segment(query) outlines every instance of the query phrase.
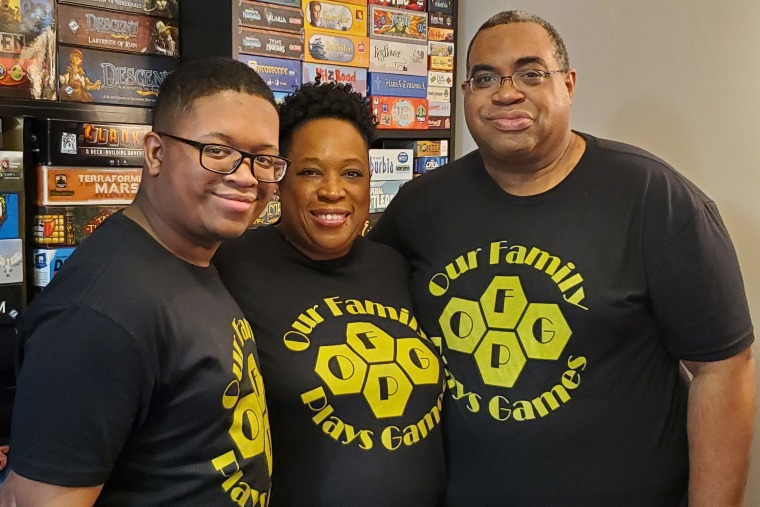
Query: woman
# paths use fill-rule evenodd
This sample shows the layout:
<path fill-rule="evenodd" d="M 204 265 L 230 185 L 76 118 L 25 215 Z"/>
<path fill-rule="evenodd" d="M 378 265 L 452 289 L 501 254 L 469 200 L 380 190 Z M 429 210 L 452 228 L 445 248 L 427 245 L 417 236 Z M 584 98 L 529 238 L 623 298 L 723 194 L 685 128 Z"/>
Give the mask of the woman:
<path fill-rule="evenodd" d="M 271 505 L 433 506 L 438 503 L 445 478 L 440 423 L 444 371 L 434 348 L 411 314 L 407 267 L 399 254 L 383 245 L 372 243 L 359 235 L 367 219 L 370 193 L 369 144 L 374 134 L 374 121 L 368 101 L 345 84 L 305 84 L 281 106 L 280 149 L 292 163 L 280 185 L 281 221 L 274 226 L 249 231 L 242 239 L 223 246 L 215 260 L 221 276 L 252 324 L 261 359 L 272 430 L 274 472 Z"/>

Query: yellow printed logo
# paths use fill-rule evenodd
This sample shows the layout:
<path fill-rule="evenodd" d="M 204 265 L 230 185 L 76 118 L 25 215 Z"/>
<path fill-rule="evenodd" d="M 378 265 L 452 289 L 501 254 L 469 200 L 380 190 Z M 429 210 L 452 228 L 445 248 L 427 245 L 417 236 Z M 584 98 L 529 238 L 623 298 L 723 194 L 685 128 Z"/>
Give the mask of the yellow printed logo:
<path fill-rule="evenodd" d="M 246 318 L 232 321 L 233 334 L 232 379 L 223 394 L 221 403 L 226 410 L 232 411 L 232 423 L 228 432 L 235 447 L 212 460 L 212 465 L 225 479 L 221 486 L 235 504 L 242 505 L 267 506 L 269 498 L 269 491 L 259 491 L 251 487 L 244 475 L 241 464 L 263 455 L 270 477 L 272 472 L 272 443 L 263 382 L 253 352 L 255 345 L 253 332 Z"/>
<path fill-rule="evenodd" d="M 488 385 L 509 388 L 513 387 L 528 360 L 558 360 L 572 333 L 558 305 L 541 303 L 528 303 L 519 278 L 515 276 L 495 276 L 479 301 L 471 301 L 454 297 L 450 299 L 438 321 L 448 349 L 473 355 L 484 383 Z"/>
<path fill-rule="evenodd" d="M 321 346 L 317 347 L 313 364 L 316 377 L 321 384 L 301 394 L 301 403 L 310 410 L 312 421 L 328 436 L 344 445 L 353 444 L 366 451 L 375 448 L 377 435 L 385 449 L 394 450 L 403 445 L 411 446 L 423 439 L 439 424 L 443 394 L 442 367 L 433 345 L 407 310 L 394 308 L 366 300 L 362 301 L 330 297 L 301 313 L 283 337 L 283 345 L 294 353 L 309 353 L 315 329 L 330 329 L 325 333 L 319 333 Z M 366 406 L 366 412 L 372 416 L 360 426 L 354 421 L 350 422 L 337 414 L 332 397 L 340 398 L 353 397 Z M 438 386 L 438 393 L 425 414 L 408 413 L 409 402 L 417 386 Z M 387 325 L 370 322 L 364 315 L 384 319 Z M 387 421 L 403 417 L 406 424 L 397 425 Z M 412 417 L 412 425 L 406 420 Z"/>
<path fill-rule="evenodd" d="M 379 327 L 369 322 L 350 322 L 346 330 L 346 344 L 320 347 L 315 370 L 334 395 L 362 394 L 377 419 L 403 416 L 414 385 L 437 384 L 440 374 L 438 361 L 433 352 L 416 337 L 395 339 Z"/>
<path fill-rule="evenodd" d="M 505 241 L 495 241 L 485 249 L 479 248 L 458 257 L 430 279 L 429 292 L 434 297 L 449 297 L 438 320 L 442 336 L 430 338 L 445 352 L 444 363 L 448 364 L 454 353 L 470 355 L 484 386 L 509 390 L 516 385 L 529 363 L 560 361 L 573 334 L 559 303 L 529 301 L 520 277 L 496 274 L 478 297 L 470 299 L 450 295 L 451 290 L 470 273 L 486 266 L 515 265 L 527 266 L 547 277 L 558 288 L 558 298 L 585 312 L 583 279 L 572 262 L 566 262 L 538 248 L 509 244 Z M 452 398 L 464 401 L 469 412 L 480 412 L 483 400 L 487 403 L 488 412 L 494 419 L 524 421 L 546 416 L 571 400 L 571 392 L 579 387 L 581 379 L 580 373 L 588 366 L 585 356 L 570 356 L 565 359 L 566 368 L 558 382 L 530 400 L 511 400 L 504 394 L 494 395 L 485 400 L 481 394 L 467 389 L 450 368 L 445 371 Z"/>

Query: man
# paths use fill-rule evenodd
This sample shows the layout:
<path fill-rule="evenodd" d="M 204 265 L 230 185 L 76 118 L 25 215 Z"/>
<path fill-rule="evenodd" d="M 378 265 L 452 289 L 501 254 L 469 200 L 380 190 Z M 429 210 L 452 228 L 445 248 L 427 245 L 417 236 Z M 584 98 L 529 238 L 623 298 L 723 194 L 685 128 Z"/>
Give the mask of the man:
<path fill-rule="evenodd" d="M 317 27 L 321 27 L 321 11 L 322 7 L 320 1 L 311 1 L 309 4 L 309 22 L 312 26 Z"/>
<path fill-rule="evenodd" d="M 105 222 L 83 243 L 29 309 L 24 325 L 23 352 L 11 436 L 11 474 L 3 490 L 5 503 L 24 505 L 267 505 L 271 473 L 271 441 L 256 348 L 250 326 L 209 263 L 221 241 L 241 235 L 264 207 L 273 189 L 262 181 L 277 181 L 283 176 L 288 162 L 278 157 L 278 118 L 272 94 L 258 75 L 244 64 L 223 58 L 184 64 L 163 83 L 154 111 L 153 130 L 144 139 L 145 158 L 142 182 L 134 204 Z"/>
<path fill-rule="evenodd" d="M 514 10 L 492 16 L 477 32 L 468 50 L 468 80 L 462 85 L 466 121 L 479 150 L 404 186 L 369 236 L 398 248 L 411 261 L 414 308 L 427 334 L 438 337 L 449 371 L 450 400 L 445 410 L 449 466 L 447 505 L 595 506 L 740 506 L 747 474 L 754 408 L 753 332 L 735 252 L 713 201 L 669 166 L 641 149 L 571 131 L 570 113 L 576 78 L 560 35 L 543 19 Z M 693 376 L 690 387 L 682 374 L 681 363 Z"/>

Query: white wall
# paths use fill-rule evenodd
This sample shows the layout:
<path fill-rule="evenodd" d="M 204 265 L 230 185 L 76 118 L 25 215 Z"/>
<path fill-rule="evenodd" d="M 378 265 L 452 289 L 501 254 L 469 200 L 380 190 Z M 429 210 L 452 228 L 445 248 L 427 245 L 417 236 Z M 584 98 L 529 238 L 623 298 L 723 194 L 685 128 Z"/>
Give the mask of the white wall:
<path fill-rule="evenodd" d="M 734 241 L 742 267 L 754 324 L 760 330 L 760 253 L 760 71 L 760 3 L 756 0 L 734 0 L 726 3 L 709 0 L 573 0 L 529 0 L 501 2 L 490 0 L 460 0 L 458 34 L 458 83 L 465 79 L 465 58 L 467 45 L 481 23 L 500 10 L 521 9 L 540 15 L 556 27 L 564 39 L 578 77 L 573 109 L 573 127 L 592 134 L 634 144 L 653 152 L 676 167 L 716 201 Z M 760 417 L 757 424 L 746 506 L 760 505 Z M 456 154 L 460 156 L 476 148 L 468 133 L 461 106 L 457 109 Z M 760 343 L 755 343 L 755 354 L 760 362 Z M 458 105 L 462 104 L 461 91 L 457 90 Z"/>

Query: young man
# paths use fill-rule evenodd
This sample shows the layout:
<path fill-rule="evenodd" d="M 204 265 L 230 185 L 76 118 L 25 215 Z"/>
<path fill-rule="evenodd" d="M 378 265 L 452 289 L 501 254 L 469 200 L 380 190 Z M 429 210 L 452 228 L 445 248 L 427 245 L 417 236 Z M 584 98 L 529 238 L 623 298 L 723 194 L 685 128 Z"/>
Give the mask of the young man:
<path fill-rule="evenodd" d="M 272 465 L 270 431 L 255 342 L 249 325 L 209 262 L 221 241 L 241 235 L 266 205 L 274 182 L 282 178 L 288 162 L 278 156 L 278 118 L 271 92 L 253 69 L 232 60 L 214 59 L 184 64 L 163 83 L 154 112 L 153 131 L 144 137 L 145 159 L 141 186 L 133 204 L 107 221 L 81 245 L 45 291 L 30 305 L 23 331 L 23 359 L 19 377 L 11 440 L 11 474 L 2 492 L 5 503 L 23 505 L 267 505 Z"/>
<path fill-rule="evenodd" d="M 740 506 L 747 474 L 754 407 L 753 331 L 735 252 L 713 201 L 667 164 L 641 149 L 571 131 L 570 114 L 576 78 L 560 35 L 546 21 L 526 13 L 511 11 L 495 15 L 480 28 L 470 45 L 467 63 L 468 79 L 462 86 L 466 121 L 479 150 L 404 187 L 369 235 L 399 249 L 411 262 L 414 307 L 427 334 L 439 337 L 449 373 L 450 399 L 444 411 L 449 469 L 447 505 L 594 506 L 686 506 L 715 506 Z M 682 374 L 681 363 L 695 376 L 689 387 Z"/>

